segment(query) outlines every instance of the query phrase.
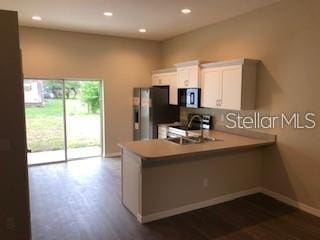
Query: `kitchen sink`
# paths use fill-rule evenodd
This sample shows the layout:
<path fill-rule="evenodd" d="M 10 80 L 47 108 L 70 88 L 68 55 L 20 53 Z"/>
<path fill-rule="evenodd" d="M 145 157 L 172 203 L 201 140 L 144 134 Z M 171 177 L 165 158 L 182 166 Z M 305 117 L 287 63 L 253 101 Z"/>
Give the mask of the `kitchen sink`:
<path fill-rule="evenodd" d="M 186 138 L 196 141 L 196 143 L 202 143 L 209 142 L 217 140 L 216 139 L 212 137 L 208 137 L 204 136 L 202 139 L 201 136 L 190 136 Z"/>
<path fill-rule="evenodd" d="M 166 140 L 174 143 L 182 145 L 191 144 L 198 144 L 203 143 L 210 142 L 215 140 L 215 138 L 209 137 L 205 137 L 201 138 L 200 136 L 192 136 L 188 137 L 183 137 L 167 138 Z"/>
<path fill-rule="evenodd" d="M 196 143 L 195 140 L 190 139 L 185 137 L 178 137 L 174 138 L 170 138 L 166 139 L 168 141 L 179 144 L 183 145 L 188 144 L 192 144 Z"/>

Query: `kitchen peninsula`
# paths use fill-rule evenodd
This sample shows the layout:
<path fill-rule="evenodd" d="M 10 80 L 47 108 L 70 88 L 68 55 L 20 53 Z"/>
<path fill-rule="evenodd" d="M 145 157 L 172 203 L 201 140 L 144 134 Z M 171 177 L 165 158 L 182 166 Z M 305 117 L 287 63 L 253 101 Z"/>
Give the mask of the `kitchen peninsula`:
<path fill-rule="evenodd" d="M 215 141 L 196 144 L 179 144 L 163 139 L 144 140 L 120 144 L 122 151 L 122 202 L 137 218 L 142 223 L 148 222 L 226 201 L 257 192 L 260 185 L 261 153 L 261 148 L 275 144 L 275 135 L 256 133 L 245 134 L 237 132 L 237 134 L 224 131 L 206 130 L 204 136 L 215 137 Z"/>

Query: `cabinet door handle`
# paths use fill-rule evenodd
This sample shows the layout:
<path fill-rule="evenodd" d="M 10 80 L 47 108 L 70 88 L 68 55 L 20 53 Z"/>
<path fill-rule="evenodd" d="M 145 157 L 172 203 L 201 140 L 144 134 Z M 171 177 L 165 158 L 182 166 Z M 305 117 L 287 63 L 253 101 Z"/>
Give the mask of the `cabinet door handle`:
<path fill-rule="evenodd" d="M 216 102 L 216 106 L 219 106 L 219 99 L 217 99 Z"/>
<path fill-rule="evenodd" d="M 184 83 L 185 86 L 188 86 L 189 80 L 185 80 Z"/>
<path fill-rule="evenodd" d="M 159 79 L 159 84 L 162 84 L 162 79 Z"/>

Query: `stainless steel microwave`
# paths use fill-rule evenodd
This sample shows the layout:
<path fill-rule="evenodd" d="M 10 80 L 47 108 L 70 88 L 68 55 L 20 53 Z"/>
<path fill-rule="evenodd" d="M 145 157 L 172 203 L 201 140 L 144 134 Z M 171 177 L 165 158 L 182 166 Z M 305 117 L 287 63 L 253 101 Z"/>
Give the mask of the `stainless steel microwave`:
<path fill-rule="evenodd" d="M 197 88 L 189 88 L 187 89 L 178 89 L 178 102 L 179 106 L 184 106 L 188 108 L 199 108 L 200 106 L 200 97 L 201 89 Z"/>

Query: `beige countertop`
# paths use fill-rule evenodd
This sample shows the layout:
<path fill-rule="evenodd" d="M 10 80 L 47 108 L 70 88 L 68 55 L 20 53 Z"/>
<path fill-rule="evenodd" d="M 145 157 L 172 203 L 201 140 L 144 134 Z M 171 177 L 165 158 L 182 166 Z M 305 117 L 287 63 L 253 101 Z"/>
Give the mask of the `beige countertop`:
<path fill-rule="evenodd" d="M 216 141 L 197 144 L 190 144 L 182 145 L 171 142 L 163 139 L 159 139 L 136 141 L 128 142 L 119 144 L 120 147 L 133 153 L 139 156 L 143 161 L 172 157 L 192 155 L 196 154 L 214 152 L 218 152 L 236 150 L 246 149 L 258 147 L 271 145 L 275 143 L 275 138 L 264 138 L 248 137 L 215 130 L 205 130 L 204 135 L 216 138 Z"/>

